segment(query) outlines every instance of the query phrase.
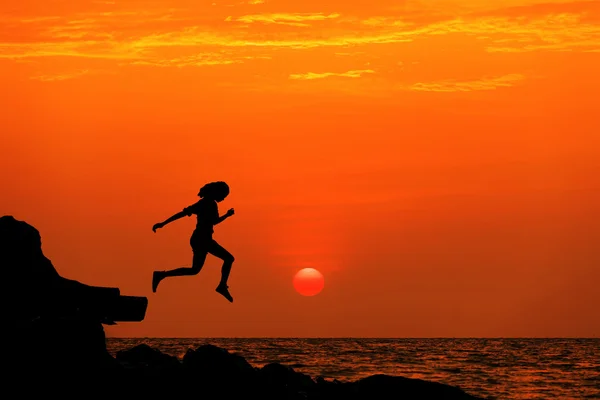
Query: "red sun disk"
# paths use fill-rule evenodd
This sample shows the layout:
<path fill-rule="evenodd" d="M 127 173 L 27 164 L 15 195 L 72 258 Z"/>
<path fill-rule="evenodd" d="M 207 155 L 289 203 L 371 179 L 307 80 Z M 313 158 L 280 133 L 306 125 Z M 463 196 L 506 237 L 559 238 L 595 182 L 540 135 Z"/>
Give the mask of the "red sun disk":
<path fill-rule="evenodd" d="M 293 280 L 293 285 L 296 291 L 300 294 L 306 296 L 313 296 L 319 293 L 323 290 L 324 286 L 324 278 L 322 274 L 317 270 L 312 268 L 304 268 L 296 273 Z"/>

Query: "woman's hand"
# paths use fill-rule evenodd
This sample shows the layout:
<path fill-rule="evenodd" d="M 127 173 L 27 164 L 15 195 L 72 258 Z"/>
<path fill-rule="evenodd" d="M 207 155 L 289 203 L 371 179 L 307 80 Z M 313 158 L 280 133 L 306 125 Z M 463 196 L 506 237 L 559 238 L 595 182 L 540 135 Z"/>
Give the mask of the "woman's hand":
<path fill-rule="evenodd" d="M 152 228 L 153 232 L 156 232 L 157 229 L 164 227 L 164 224 L 162 223 L 159 223 L 155 224 Z"/>
<path fill-rule="evenodd" d="M 230 209 L 226 212 L 227 217 L 228 216 L 229 217 L 233 215 L 234 215 L 234 209 L 232 208 Z"/>

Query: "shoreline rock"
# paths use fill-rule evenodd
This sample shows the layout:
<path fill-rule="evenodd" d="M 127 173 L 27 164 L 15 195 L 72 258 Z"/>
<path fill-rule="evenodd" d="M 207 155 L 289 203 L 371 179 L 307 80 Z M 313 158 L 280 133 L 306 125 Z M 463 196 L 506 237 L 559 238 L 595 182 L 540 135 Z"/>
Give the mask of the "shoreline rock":
<path fill-rule="evenodd" d="M 140 344 L 130 349 L 118 351 L 115 359 L 129 371 L 135 371 L 142 376 L 157 377 L 168 387 L 178 386 L 177 390 L 187 391 L 191 387 L 202 387 L 206 393 L 218 393 L 225 398 L 309 399 L 448 399 L 475 400 L 480 398 L 468 394 L 456 387 L 440 383 L 383 374 L 378 374 L 353 381 L 345 382 L 324 379 L 320 377 L 315 378 L 294 370 L 292 367 L 278 363 L 270 363 L 260 367 L 254 367 L 241 356 L 219 347 L 209 344 L 202 345 L 195 349 L 189 349 L 181 361 L 177 357 L 165 354 L 145 344 Z"/>

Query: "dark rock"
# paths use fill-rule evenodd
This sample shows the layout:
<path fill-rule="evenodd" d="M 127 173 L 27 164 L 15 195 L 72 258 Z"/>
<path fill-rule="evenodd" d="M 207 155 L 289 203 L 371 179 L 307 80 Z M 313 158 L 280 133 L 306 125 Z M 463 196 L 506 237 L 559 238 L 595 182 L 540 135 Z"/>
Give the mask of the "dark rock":
<path fill-rule="evenodd" d="M 10 300 L 2 304 L 3 319 L 8 322 L 22 322 L 42 317 L 55 318 L 80 317 L 97 320 L 104 323 L 113 323 L 113 321 L 140 321 L 144 318 L 147 306 L 147 299 L 143 297 L 121 296 L 119 288 L 92 286 L 73 280 L 62 277 L 56 270 L 50 260 L 43 254 L 41 237 L 38 230 L 32 226 L 11 216 L 1 216 L 0 221 L 0 263 L 5 281 L 2 294 Z"/>
<path fill-rule="evenodd" d="M 87 320 L 79 318 L 53 319 L 48 318 L 39 318 L 26 323 L 14 326 L 9 331 L 11 345 L 7 353 L 14 369 L 21 369 L 25 368 L 38 371 L 69 370 L 82 370 L 112 368 L 118 365 L 108 352 L 106 348 L 104 331 L 102 325 L 96 321 Z"/>
<path fill-rule="evenodd" d="M 259 371 L 259 376 L 265 397 L 271 398 L 298 399 L 307 399 L 310 391 L 316 389 L 316 384 L 310 376 L 295 371 L 292 367 L 283 365 L 279 363 L 271 363 L 262 367 Z"/>
<path fill-rule="evenodd" d="M 262 367 L 259 371 L 259 376 L 264 382 L 270 386 L 276 386 L 289 388 L 293 390 L 298 390 L 302 391 L 306 390 L 310 390 L 314 388 L 316 384 L 314 380 L 308 375 L 295 371 L 292 367 L 283 365 L 279 363 L 271 363 Z"/>
<path fill-rule="evenodd" d="M 378 374 L 361 379 L 355 382 L 347 384 L 351 389 L 352 398 L 388 399 L 388 393 L 394 393 L 401 394 L 403 399 L 477 399 L 468 395 L 460 389 L 449 385 L 416 379 Z"/>
<path fill-rule="evenodd" d="M 56 372 L 62 370 L 80 371 L 84 373 L 90 369 L 116 368 L 120 365 L 107 353 L 103 323 L 113 324 L 115 320 L 142 320 L 147 307 L 147 299 L 142 297 L 121 296 L 118 288 L 112 288 L 92 286 L 62 277 L 42 251 L 42 243 L 39 231 L 32 226 L 11 216 L 1 216 L 0 221 L 0 265 L 4 279 L 1 292 L 3 299 L 1 308 L 4 325 L 5 343 L 10 343 L 4 354 L 4 360 L 14 367 L 13 372 L 24 371 L 43 371 Z"/>
<path fill-rule="evenodd" d="M 180 362 L 176 357 L 165 354 L 145 344 L 140 344 L 130 349 L 117 352 L 116 356 L 116 360 L 131 368 L 137 367 L 142 368 L 167 369 L 178 369 L 183 367 Z"/>
<path fill-rule="evenodd" d="M 243 357 L 236 354 L 230 353 L 226 350 L 213 345 L 208 344 L 199 347 L 195 350 L 189 349 L 183 358 L 183 365 L 185 369 L 200 377 L 211 384 L 226 384 L 224 385 L 246 384 L 250 382 L 254 382 L 257 376 L 257 371 Z"/>

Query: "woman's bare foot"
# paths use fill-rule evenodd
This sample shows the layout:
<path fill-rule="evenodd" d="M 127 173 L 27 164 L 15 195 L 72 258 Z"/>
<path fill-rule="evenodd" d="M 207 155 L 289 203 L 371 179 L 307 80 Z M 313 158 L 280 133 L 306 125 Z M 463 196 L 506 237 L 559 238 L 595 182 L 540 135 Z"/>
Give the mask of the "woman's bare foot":
<path fill-rule="evenodd" d="M 226 285 L 221 284 L 216 288 L 216 292 L 224 296 L 228 301 L 233 302 L 233 298 L 229 292 L 228 290 L 228 286 Z"/>

